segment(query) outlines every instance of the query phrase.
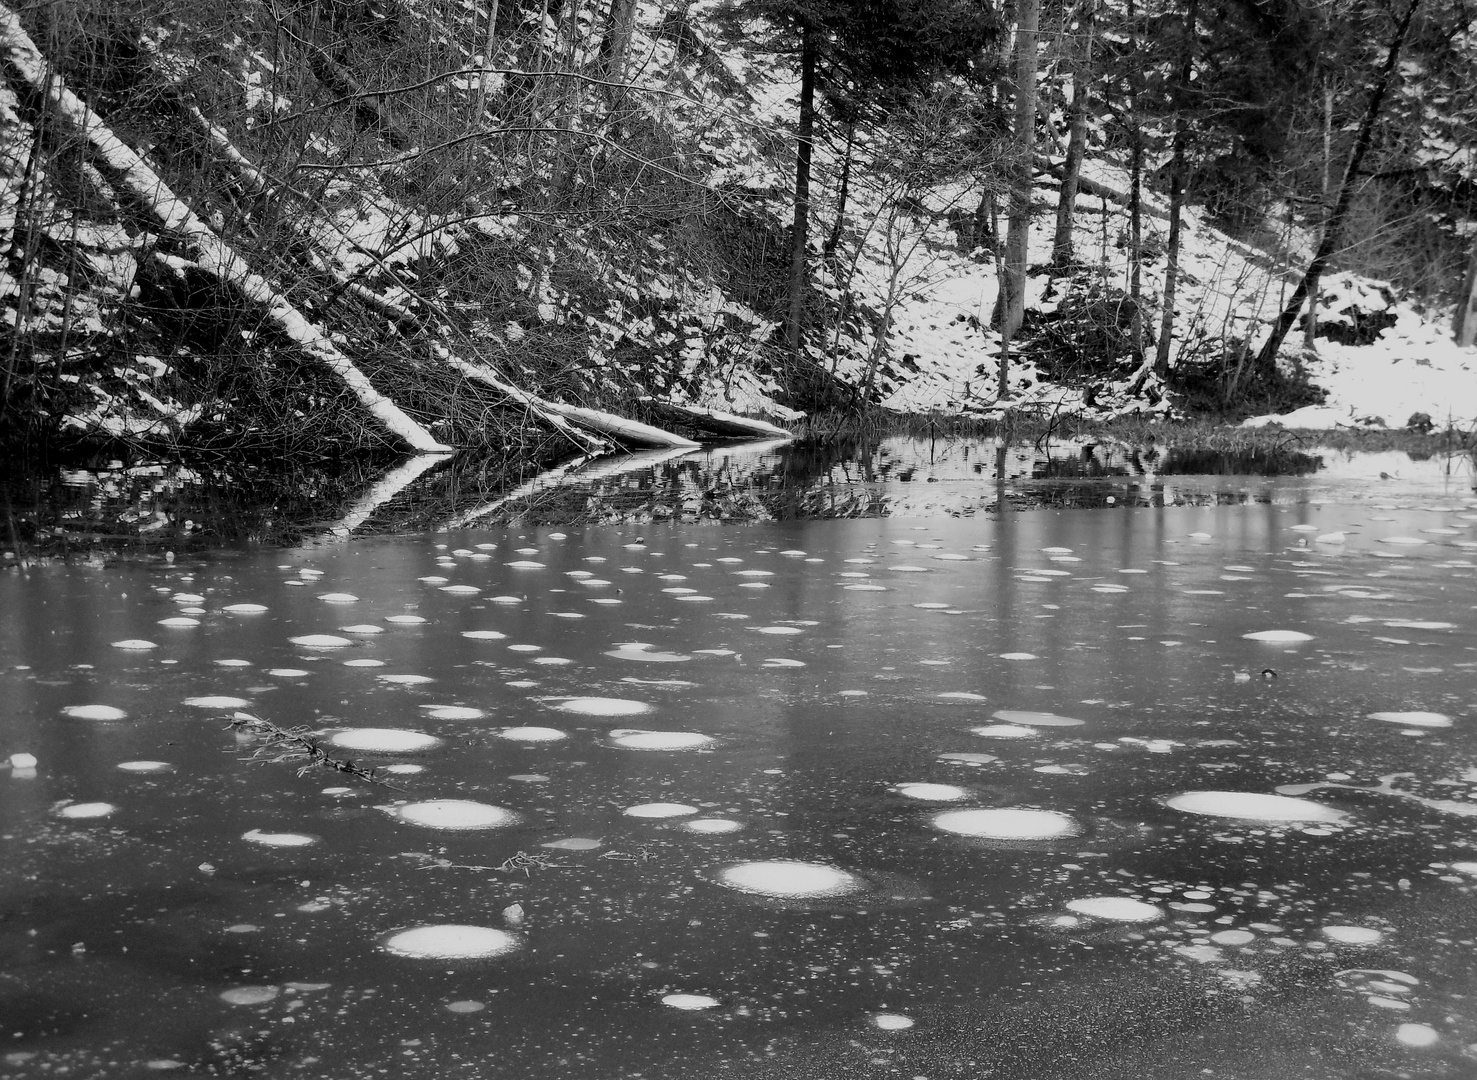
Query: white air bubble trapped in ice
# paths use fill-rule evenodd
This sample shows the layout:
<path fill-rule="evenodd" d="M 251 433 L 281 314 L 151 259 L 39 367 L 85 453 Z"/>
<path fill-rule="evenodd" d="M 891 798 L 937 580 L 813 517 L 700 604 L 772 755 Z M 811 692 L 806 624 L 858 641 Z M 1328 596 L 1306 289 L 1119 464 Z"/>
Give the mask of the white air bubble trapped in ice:
<path fill-rule="evenodd" d="M 95 705 L 81 705 L 67 706 L 62 709 L 63 714 L 74 719 L 104 721 L 113 721 L 125 719 L 128 715 L 124 710 L 111 706 Z"/>
<path fill-rule="evenodd" d="M 670 803 L 649 803 L 636 805 L 628 808 L 622 812 L 627 816 L 641 818 L 658 819 L 690 815 L 698 812 L 697 807 L 684 804 Z"/>
<path fill-rule="evenodd" d="M 1006 724 L 1033 727 L 1072 727 L 1084 725 L 1084 721 L 1047 712 L 1012 710 L 997 710 L 991 715 Z"/>
<path fill-rule="evenodd" d="M 549 742 L 562 740 L 567 738 L 567 734 L 561 730 L 548 727 L 534 726 L 520 726 L 505 729 L 497 733 L 497 737 L 510 741 L 529 742 Z"/>
<path fill-rule="evenodd" d="M 290 643 L 305 648 L 340 648 L 352 645 L 352 640 L 340 636 L 324 634 L 313 634 L 289 638 Z"/>
<path fill-rule="evenodd" d="M 1450 717 L 1440 713 L 1424 711 L 1384 711 L 1367 714 L 1369 719 L 1402 725 L 1408 727 L 1442 728 L 1451 727 L 1453 722 Z"/>
<path fill-rule="evenodd" d="M 1321 933 L 1330 940 L 1340 944 L 1362 946 L 1378 944 L 1384 937 L 1382 932 L 1374 928 L 1346 925 L 1329 925 L 1321 928 Z"/>
<path fill-rule="evenodd" d="M 188 698 L 184 700 L 183 704 L 193 707 L 213 710 L 228 709 L 243 709 L 250 705 L 249 700 L 239 697 L 219 695 L 208 695 Z"/>
<path fill-rule="evenodd" d="M 71 819 L 93 819 L 109 816 L 117 809 L 115 805 L 104 802 L 85 802 L 83 803 L 74 803 L 63 807 L 57 812 L 63 817 Z"/>
<path fill-rule="evenodd" d="M 742 827 L 740 822 L 723 818 L 700 818 L 683 822 L 682 827 L 688 831 L 703 834 L 725 834 L 739 831 Z"/>
<path fill-rule="evenodd" d="M 553 707 L 562 711 L 597 716 L 627 716 L 643 714 L 651 711 L 651 705 L 637 700 L 599 697 L 577 697 L 553 703 Z"/>
<path fill-rule="evenodd" d="M 691 1011 L 704 1010 L 714 1008 L 719 1005 L 719 1000 L 708 995 L 681 993 L 671 993 L 665 995 L 660 999 L 663 1004 L 675 1009 Z"/>
<path fill-rule="evenodd" d="M 866 885 L 861 879 L 836 867 L 825 864 L 785 860 L 740 863 L 718 872 L 717 879 L 720 884 L 740 891 L 772 897 L 799 898 L 838 896 L 862 890 Z"/>
<path fill-rule="evenodd" d="M 521 943 L 516 935 L 496 928 L 468 925 L 444 924 L 422 926 L 389 935 L 381 941 L 382 947 L 392 954 L 409 958 L 442 960 L 487 958 L 504 955 L 517 951 Z"/>
<path fill-rule="evenodd" d="M 937 783 L 914 782 L 897 784 L 895 790 L 905 797 L 922 801 L 941 802 L 953 802 L 963 800 L 969 796 L 969 792 L 957 786 Z"/>
<path fill-rule="evenodd" d="M 1156 905 L 1128 897 L 1116 896 L 1100 896 L 1070 901 L 1064 906 L 1075 914 L 1108 921 L 1132 923 L 1156 921 L 1164 917 L 1164 911 Z"/>
<path fill-rule="evenodd" d="M 327 741 L 337 748 L 372 753 L 416 753 L 434 749 L 442 745 L 442 740 L 424 733 L 406 729 L 384 728 L 359 728 L 336 732 Z"/>
<path fill-rule="evenodd" d="M 691 750 L 705 748 L 715 744 L 716 740 L 709 736 L 690 732 L 619 729 L 610 733 L 611 741 L 616 745 L 626 749 L 656 751 Z"/>
<path fill-rule="evenodd" d="M 1174 796 L 1166 800 L 1166 805 L 1183 812 L 1214 817 L 1276 823 L 1343 823 L 1349 819 L 1345 813 L 1320 803 L 1286 796 L 1227 791 L 1193 791 Z"/>
<path fill-rule="evenodd" d="M 1244 639 L 1272 643 L 1297 643 L 1312 640 L 1312 635 L 1301 632 L 1288 630 L 1267 630 L 1243 635 Z"/>
<path fill-rule="evenodd" d="M 254 829 L 242 834 L 242 839 L 254 843 L 266 846 L 279 847 L 302 847 L 309 846 L 317 842 L 317 838 L 307 834 L 284 832 L 277 833 L 264 831 L 259 829 Z"/>
<path fill-rule="evenodd" d="M 517 814 L 508 809 L 471 800 L 441 799 L 406 804 L 393 809 L 393 816 L 404 822 L 423 827 L 448 830 L 474 830 L 504 827 L 516 823 L 519 819 Z"/>
<path fill-rule="evenodd" d="M 453 705 L 422 705 L 421 707 L 430 718 L 453 721 L 466 721 L 480 719 L 485 716 L 485 712 L 477 708 Z"/>
<path fill-rule="evenodd" d="M 1043 840 L 1077 835 L 1081 830 L 1075 821 L 1066 815 L 1053 811 L 1012 808 L 963 810 L 940 813 L 933 818 L 934 827 L 958 835 L 1001 840 Z"/>

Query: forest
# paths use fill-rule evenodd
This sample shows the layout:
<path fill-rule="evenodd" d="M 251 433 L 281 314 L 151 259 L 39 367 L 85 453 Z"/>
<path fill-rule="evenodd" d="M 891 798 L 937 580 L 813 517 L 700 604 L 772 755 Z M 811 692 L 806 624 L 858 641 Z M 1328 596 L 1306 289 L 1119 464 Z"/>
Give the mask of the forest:
<path fill-rule="evenodd" d="M 1356 352 L 1464 373 L 1477 354 L 1477 13 L 1457 0 L 861 0 L 489 0 L 56 0 L 0 6 L 0 436 L 8 462 L 104 452 L 300 462 L 393 450 L 438 453 L 470 447 L 524 461 L 619 445 L 651 446 L 748 418 L 789 427 L 824 412 L 1235 419 L 1316 404 L 1327 394 L 1310 375 L 1320 362 L 1351 370 Z"/>

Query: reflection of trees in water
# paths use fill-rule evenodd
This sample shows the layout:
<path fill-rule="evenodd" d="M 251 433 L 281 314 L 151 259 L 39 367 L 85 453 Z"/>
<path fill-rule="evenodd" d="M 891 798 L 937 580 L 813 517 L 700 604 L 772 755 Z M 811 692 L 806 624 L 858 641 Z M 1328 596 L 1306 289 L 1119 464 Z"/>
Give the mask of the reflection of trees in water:
<path fill-rule="evenodd" d="M 712 522 L 878 517 L 905 512 L 971 514 L 1001 508 L 1104 506 L 1110 496 L 1120 505 L 1209 505 L 1265 501 L 1265 496 L 1164 483 L 1172 476 L 1304 476 L 1320 470 L 1322 457 L 1290 450 L 1188 450 L 1107 440 L 1039 445 L 980 440 L 902 437 L 754 443 L 568 461 L 534 476 L 509 471 L 508 458 L 463 456 L 444 462 L 399 463 L 341 462 L 327 470 L 239 470 L 211 473 L 169 464 L 62 474 L 7 489 L 16 536 L 24 546 L 70 551 L 90 545 L 184 551 L 203 547 L 295 543 L 311 538 L 434 530 L 493 524 L 554 525 L 661 521 Z M 1117 477 L 1136 483 L 1104 483 Z"/>
<path fill-rule="evenodd" d="M 1323 465 L 1322 457 L 1286 449 L 1236 450 L 1172 448 L 1104 441 L 1094 442 L 1038 457 L 1033 476 L 1038 479 L 1170 475 L 1214 475 L 1297 476 L 1315 474 Z"/>

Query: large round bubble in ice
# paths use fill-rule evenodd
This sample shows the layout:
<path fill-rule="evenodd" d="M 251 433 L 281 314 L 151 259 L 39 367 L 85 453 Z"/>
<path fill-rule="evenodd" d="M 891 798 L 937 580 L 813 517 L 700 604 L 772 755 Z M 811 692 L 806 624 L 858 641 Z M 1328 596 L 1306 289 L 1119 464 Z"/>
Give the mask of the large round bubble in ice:
<path fill-rule="evenodd" d="M 127 714 L 124 710 L 112 706 L 91 704 L 67 706 L 62 709 L 63 714 L 75 719 L 88 720 L 111 721 L 126 719 Z"/>
<path fill-rule="evenodd" d="M 1128 897 L 1116 896 L 1101 896 L 1070 901 L 1064 906 L 1076 914 L 1109 921 L 1122 922 L 1145 922 L 1156 921 L 1164 916 L 1164 911 L 1156 905 Z"/>
<path fill-rule="evenodd" d="M 717 874 L 719 884 L 741 891 L 771 897 L 795 898 L 840 896 L 865 889 L 866 884 L 862 879 L 830 865 L 787 860 L 742 863 L 728 867 Z"/>
<path fill-rule="evenodd" d="M 616 745 L 625 749 L 657 751 L 692 750 L 711 746 L 717 741 L 709 736 L 698 733 L 667 731 L 652 731 L 628 729 L 622 729 L 611 732 L 611 741 Z"/>
<path fill-rule="evenodd" d="M 952 785 L 922 782 L 899 783 L 894 790 L 905 797 L 923 801 L 944 802 L 952 802 L 966 799 L 969 794 L 965 789 Z"/>
<path fill-rule="evenodd" d="M 469 925 L 442 924 L 422 926 L 392 934 L 382 940 L 382 947 L 390 953 L 405 957 L 423 959 L 468 959 L 501 956 L 517 951 L 521 944 L 518 936 L 496 928 Z"/>
<path fill-rule="evenodd" d="M 546 742 L 559 741 L 567 738 L 567 734 L 560 730 L 552 728 L 539 726 L 522 726 L 509 728 L 497 733 L 497 737 L 510 741 L 529 742 Z"/>
<path fill-rule="evenodd" d="M 1052 811 L 1014 808 L 983 809 L 951 811 L 938 814 L 933 819 L 934 826 L 946 832 L 967 836 L 1003 840 L 1044 840 L 1077 835 L 1081 830 L 1079 825 L 1067 815 Z"/>
<path fill-rule="evenodd" d="M 469 800 L 443 799 L 411 803 L 396 808 L 392 813 L 401 821 L 426 827 L 450 830 L 472 830 L 502 827 L 518 822 L 518 814 L 501 807 Z"/>
<path fill-rule="evenodd" d="M 409 753 L 422 752 L 437 748 L 442 744 L 442 740 L 424 733 L 405 729 L 383 728 L 361 728 L 341 731 L 330 737 L 328 742 L 337 748 L 370 753 Z"/>
<path fill-rule="evenodd" d="M 1166 805 L 1183 812 L 1214 817 L 1278 823 L 1342 823 L 1348 820 L 1347 814 L 1317 802 L 1285 796 L 1231 791 L 1193 791 L 1174 796 L 1166 800 Z"/>
<path fill-rule="evenodd" d="M 651 705 L 636 700 L 600 697 L 577 697 L 554 703 L 553 707 L 564 711 L 597 716 L 626 716 L 643 714 L 651 710 Z"/>
<path fill-rule="evenodd" d="M 1443 714 L 1425 711 L 1382 711 L 1368 714 L 1369 719 L 1398 724 L 1409 727 L 1443 728 L 1452 726 L 1452 718 Z"/>
<path fill-rule="evenodd" d="M 1010 725 L 1022 725 L 1034 727 L 1071 727 L 1084 725 L 1085 721 L 1048 712 L 1012 710 L 997 710 L 992 714 L 994 718 Z"/>

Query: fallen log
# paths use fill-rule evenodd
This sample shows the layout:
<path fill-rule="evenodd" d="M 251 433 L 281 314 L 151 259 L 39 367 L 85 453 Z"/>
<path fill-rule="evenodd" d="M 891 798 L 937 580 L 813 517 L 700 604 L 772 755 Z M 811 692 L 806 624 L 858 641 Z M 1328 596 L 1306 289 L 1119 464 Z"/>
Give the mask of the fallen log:
<path fill-rule="evenodd" d="M 10 8 L 0 3 L 0 47 L 7 63 L 40 99 L 49 103 L 59 116 L 83 135 L 100 161 L 112 172 L 120 184 L 156 216 L 164 228 L 190 247 L 194 262 L 214 277 L 237 288 L 247 298 L 264 309 L 276 328 L 304 352 L 334 373 L 388 432 L 419 453 L 439 453 L 451 451 L 391 400 L 378 392 L 352 361 L 281 293 L 259 275 L 164 183 L 163 179 L 114 133 L 89 106 L 68 89 L 62 77 L 54 71 Z"/>
<path fill-rule="evenodd" d="M 790 432 L 767 422 L 716 410 L 683 405 L 651 397 L 643 397 L 640 401 L 657 414 L 670 422 L 683 422 L 703 432 L 728 437 L 749 438 L 760 437 L 769 438 L 790 436 Z"/>
<path fill-rule="evenodd" d="M 1084 176 L 1078 176 L 1078 193 L 1091 195 L 1127 208 L 1131 201 L 1131 195 Z M 1043 159 L 1037 159 L 1037 173 L 1043 172 L 1061 182 L 1064 171 L 1064 165 Z M 1141 199 L 1141 212 L 1146 216 L 1166 220 L 1170 217 L 1168 211 Z"/>
<path fill-rule="evenodd" d="M 572 406 L 540 399 L 541 405 L 577 425 L 613 438 L 628 445 L 652 448 L 667 448 L 687 450 L 698 448 L 700 444 L 662 429 L 598 410 Z"/>

